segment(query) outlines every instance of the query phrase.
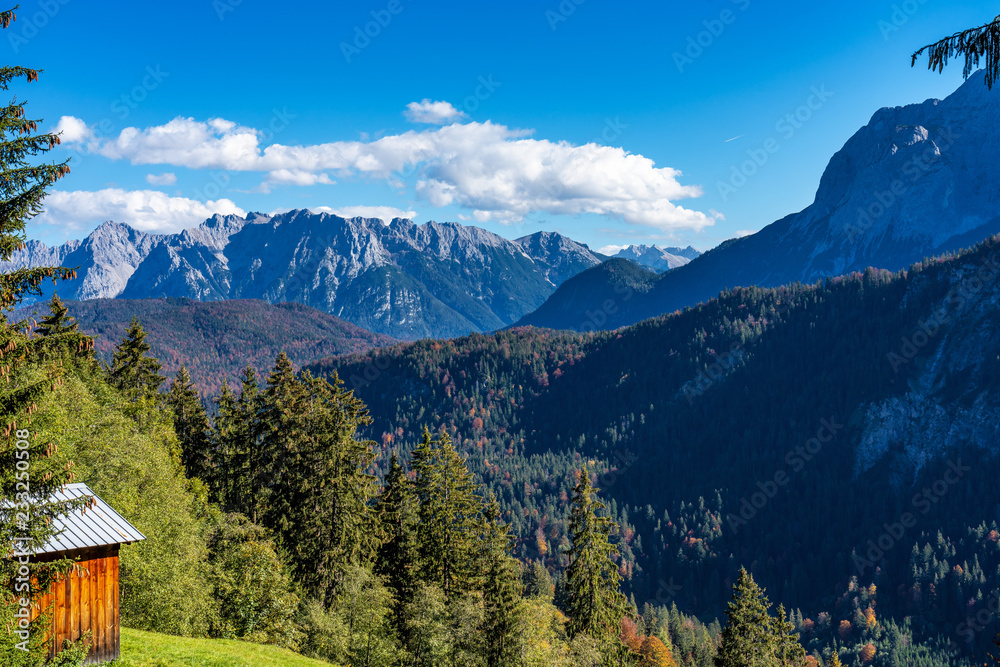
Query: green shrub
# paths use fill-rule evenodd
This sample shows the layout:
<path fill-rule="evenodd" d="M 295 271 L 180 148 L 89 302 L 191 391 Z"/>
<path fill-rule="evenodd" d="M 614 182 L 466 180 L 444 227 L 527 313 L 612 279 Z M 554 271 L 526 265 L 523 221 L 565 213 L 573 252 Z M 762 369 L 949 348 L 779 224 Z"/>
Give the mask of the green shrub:
<path fill-rule="evenodd" d="M 231 514 L 218 526 L 210 541 L 213 590 L 219 605 L 219 616 L 212 630 L 214 636 L 239 639 L 297 650 L 301 634 L 294 622 L 299 602 L 285 567 L 275 550 L 267 530 L 251 523 L 240 514 Z"/>
<path fill-rule="evenodd" d="M 344 664 L 383 667 L 398 664 L 409 664 L 404 658 L 406 654 L 397 640 L 391 626 L 392 596 L 381 580 L 366 567 L 348 566 L 342 574 L 341 591 L 333 608 L 327 611 L 319 602 L 309 601 L 302 606 L 299 623 L 304 635 L 300 650 L 306 655 Z"/>

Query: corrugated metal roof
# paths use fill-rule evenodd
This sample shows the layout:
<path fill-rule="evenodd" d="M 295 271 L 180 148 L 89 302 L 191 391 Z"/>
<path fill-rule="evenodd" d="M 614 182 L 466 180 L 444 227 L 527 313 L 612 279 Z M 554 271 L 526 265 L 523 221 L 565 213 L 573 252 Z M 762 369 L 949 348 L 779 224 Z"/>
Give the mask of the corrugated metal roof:
<path fill-rule="evenodd" d="M 56 519 L 53 523 L 57 533 L 42 549 L 36 550 L 35 554 L 45 554 L 118 544 L 130 544 L 147 538 L 99 497 L 84 483 L 68 484 L 50 497 L 49 502 L 67 501 L 90 495 L 94 499 L 81 509 Z"/>

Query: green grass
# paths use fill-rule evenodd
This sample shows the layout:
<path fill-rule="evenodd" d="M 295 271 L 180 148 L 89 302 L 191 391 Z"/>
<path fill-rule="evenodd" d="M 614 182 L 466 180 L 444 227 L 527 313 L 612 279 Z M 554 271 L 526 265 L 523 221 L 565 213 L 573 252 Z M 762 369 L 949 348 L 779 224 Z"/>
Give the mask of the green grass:
<path fill-rule="evenodd" d="M 179 637 L 121 628 L 121 660 L 112 663 L 113 667 L 331 667 L 329 663 L 305 657 L 284 649 L 238 641 L 211 639 L 196 639 Z"/>

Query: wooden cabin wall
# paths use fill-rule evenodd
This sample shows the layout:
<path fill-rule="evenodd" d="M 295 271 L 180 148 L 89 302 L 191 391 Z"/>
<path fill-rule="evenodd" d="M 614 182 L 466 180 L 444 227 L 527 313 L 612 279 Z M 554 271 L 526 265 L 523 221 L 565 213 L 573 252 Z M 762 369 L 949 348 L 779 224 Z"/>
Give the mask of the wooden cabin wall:
<path fill-rule="evenodd" d="M 120 655 L 119 606 L 119 568 L 118 547 L 101 550 L 92 550 L 78 553 L 80 559 L 69 574 L 53 584 L 48 594 L 42 597 L 34 611 L 35 618 L 46 610 L 51 610 L 50 636 L 51 640 L 50 657 L 60 650 L 65 640 L 77 641 L 89 631 L 92 635 L 92 646 L 85 664 L 89 665 L 117 659 Z"/>

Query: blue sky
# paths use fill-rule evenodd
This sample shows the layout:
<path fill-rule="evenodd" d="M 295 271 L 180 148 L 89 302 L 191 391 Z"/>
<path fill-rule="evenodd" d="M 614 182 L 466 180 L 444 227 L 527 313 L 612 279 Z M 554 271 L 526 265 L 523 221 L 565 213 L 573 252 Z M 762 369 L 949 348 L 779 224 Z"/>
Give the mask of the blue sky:
<path fill-rule="evenodd" d="M 580 1 L 470 3 L 399 0 L 329 3 L 204 0 L 171 4 L 52 0 L 22 3 L 18 19 L 5 33 L 9 62 L 45 69 L 39 82 L 13 90 L 49 128 L 60 126 L 67 140 L 55 157 L 73 156 L 72 174 L 59 183 L 44 216 L 31 224 L 28 235 L 51 243 L 81 237 L 109 217 L 153 232 L 197 225 L 210 211 L 273 211 L 297 208 L 376 214 L 413 213 L 416 220 L 462 220 L 511 238 L 541 230 L 559 231 L 596 248 L 640 242 L 708 248 L 735 235 L 752 231 L 810 204 L 828 158 L 879 108 L 946 96 L 962 83 L 960 63 L 939 74 L 909 65 L 909 54 L 921 45 L 995 17 L 996 3 L 919 0 L 828 4 L 722 0 L 692 3 Z M 745 180 L 732 175 L 755 153 L 760 163 Z"/>

